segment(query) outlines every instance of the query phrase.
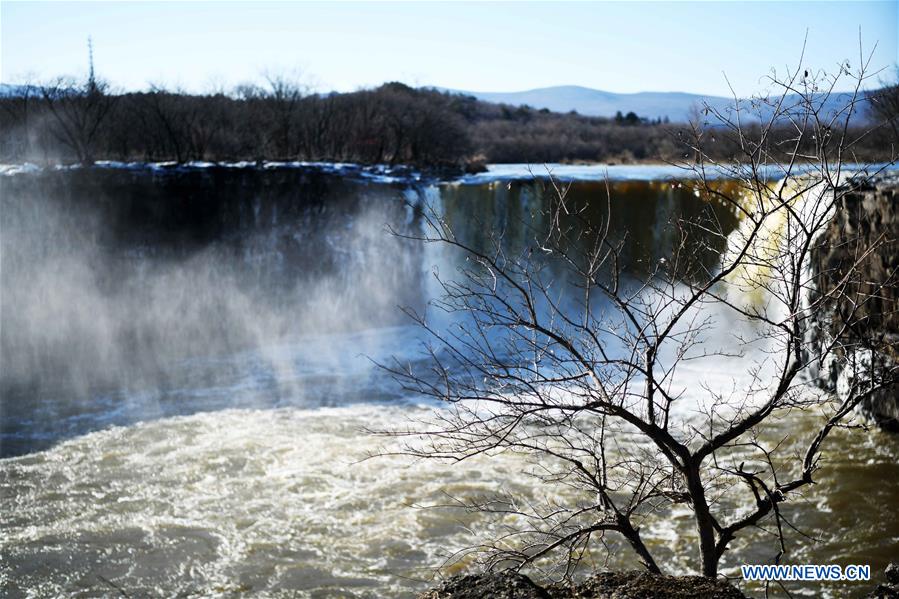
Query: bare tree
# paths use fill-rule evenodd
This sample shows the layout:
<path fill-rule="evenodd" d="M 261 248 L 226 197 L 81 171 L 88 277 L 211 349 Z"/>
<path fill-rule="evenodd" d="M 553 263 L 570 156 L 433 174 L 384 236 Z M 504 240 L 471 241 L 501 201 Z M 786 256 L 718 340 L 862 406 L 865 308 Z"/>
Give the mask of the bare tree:
<path fill-rule="evenodd" d="M 33 75 L 29 74 L 21 78 L 17 87 L 17 93 L 13 94 L 4 102 L 0 103 L 0 106 L 14 124 L 21 127 L 21 131 L 5 136 L 6 142 L 13 146 L 10 153 L 18 158 L 28 159 L 31 154 L 34 105 L 39 94 Z"/>
<path fill-rule="evenodd" d="M 170 91 L 160 84 L 151 84 L 149 92 L 140 95 L 137 100 L 135 117 L 143 124 L 144 134 L 158 139 L 156 146 L 160 156 L 173 156 L 178 163 L 183 163 L 192 157 L 192 131 L 198 118 L 199 106 L 181 90 Z"/>
<path fill-rule="evenodd" d="M 61 77 L 41 87 L 41 95 L 53 118 L 53 125 L 50 130 L 53 136 L 62 144 L 72 150 L 81 164 L 93 164 L 96 143 L 99 137 L 101 127 L 108 116 L 117 98 L 108 93 L 108 83 L 95 79 L 92 74 L 87 80 L 80 82 L 71 78 Z"/>
<path fill-rule="evenodd" d="M 893 81 L 889 82 L 881 81 L 881 88 L 869 95 L 869 109 L 875 120 L 886 123 L 893 135 L 892 144 L 899 143 L 899 67 L 896 67 L 893 77 Z"/>
<path fill-rule="evenodd" d="M 824 340 L 810 341 L 815 316 L 827 302 L 844 301 L 860 310 L 878 291 L 857 293 L 861 264 L 877 246 L 862 249 L 826 293 L 812 293 L 816 275 L 809 261 L 841 198 L 865 181 L 866 173 L 848 174 L 845 165 L 858 141 L 848 123 L 859 108 L 869 60 L 860 55 L 858 65 L 840 65 L 838 74 L 810 73 L 803 67 L 769 80 L 776 93 L 747 102 L 735 97 L 731 110 L 702 109 L 705 120 L 682 132 L 680 142 L 687 148 L 682 185 L 735 214 L 741 224 L 731 232 L 712 216 L 672 222 L 676 243 L 643 277 L 629 269 L 623 241 L 610 231 L 608 218 L 597 220 L 582 206 L 568 199 L 568 188 L 549 179 L 547 209 L 520 223 L 531 241 L 515 248 L 500 229 L 485 243 L 464 239 L 439 211 L 426 212 L 427 232 L 414 239 L 447 246 L 460 254 L 462 267 L 448 276 L 435 273 L 443 293 L 428 313 L 407 312 L 432 338 L 425 364 L 394 362 L 385 366 L 408 389 L 447 404 L 431 421 L 387 434 L 404 438 L 402 451 L 416 457 L 455 460 L 512 451 L 532 458 L 542 485 L 572 488 L 581 499 L 574 504 L 534 503 L 513 495 L 461 502 L 470 509 L 512 516 L 514 522 L 501 537 L 473 548 L 487 567 L 553 565 L 550 574 L 568 576 L 588 552 L 600 551 L 611 536 L 623 538 L 650 572 L 664 568 L 640 533 L 646 522 L 669 513 L 677 504 L 689 506 L 695 522 L 698 570 L 715 578 L 724 552 L 750 528 L 771 525 L 778 540 L 775 563 L 786 550 L 783 530 L 790 525 L 780 507 L 813 482 L 831 431 L 853 423 L 855 408 L 870 395 L 897 381 L 896 367 L 858 367 L 847 388 L 838 398 L 818 388 L 819 367 L 829 361 L 853 359 L 839 349 L 841 330 Z M 799 456 L 765 434 L 766 426 L 795 410 L 820 415 Z M 747 373 L 723 384 L 695 378 L 705 363 L 728 359 Z M 836 113 L 824 109 L 830 94 L 848 79 L 856 88 L 849 103 Z M 714 160 L 708 147 L 725 140 L 736 149 L 731 160 Z M 852 328 L 856 310 L 843 315 L 842 331 Z M 452 322 L 446 326 L 433 322 L 441 313 Z"/>
<path fill-rule="evenodd" d="M 82 82 L 68 77 L 60 77 L 48 84 L 41 87 L 41 96 L 53 117 L 56 126 L 50 128 L 50 132 L 58 141 L 72 150 L 80 163 L 87 165 L 92 164 L 94 160 L 95 146 L 99 137 L 101 126 L 108 117 L 116 99 L 114 95 L 108 93 L 109 84 L 95 76 L 92 39 L 88 37 L 89 68 L 87 77 Z"/>
<path fill-rule="evenodd" d="M 299 105 L 306 92 L 306 88 L 302 85 L 298 74 L 277 73 L 267 72 L 264 77 L 268 87 L 263 90 L 263 97 L 269 109 L 272 123 L 274 154 L 281 158 L 289 158 L 295 156 L 298 152 L 296 117 Z"/>

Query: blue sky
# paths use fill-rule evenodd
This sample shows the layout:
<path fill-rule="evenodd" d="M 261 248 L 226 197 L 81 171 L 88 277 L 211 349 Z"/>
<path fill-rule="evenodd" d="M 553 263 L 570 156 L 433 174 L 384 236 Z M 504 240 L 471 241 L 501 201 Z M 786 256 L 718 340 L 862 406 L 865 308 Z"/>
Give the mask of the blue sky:
<path fill-rule="evenodd" d="M 616 92 L 669 91 L 726 94 L 725 72 L 740 94 L 759 92 L 770 69 L 796 65 L 807 29 L 806 67 L 832 69 L 842 60 L 857 64 L 859 26 L 866 49 L 878 43 L 872 65 L 891 68 L 897 61 L 897 2 L 508 2 L 494 3 L 472 2 L 326 2 L 14 2 L 0 1 L 0 81 L 12 82 L 30 73 L 40 78 L 86 72 L 86 37 L 94 38 L 96 71 L 119 88 L 142 89 L 152 81 L 196 90 L 257 79 L 263 71 L 302 72 L 305 80 L 320 90 L 350 90 L 391 80 L 477 91 L 513 91 L 572 83 Z"/>

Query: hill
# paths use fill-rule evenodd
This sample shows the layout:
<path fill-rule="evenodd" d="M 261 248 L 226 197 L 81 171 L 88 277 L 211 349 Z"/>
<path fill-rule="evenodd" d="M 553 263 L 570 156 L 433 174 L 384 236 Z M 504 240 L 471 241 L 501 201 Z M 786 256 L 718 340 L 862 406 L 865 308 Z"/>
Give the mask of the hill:
<path fill-rule="evenodd" d="M 712 96 L 682 92 L 659 92 L 617 93 L 572 85 L 566 85 L 515 92 L 481 92 L 441 89 L 448 92 L 463 94 L 486 102 L 507 104 L 515 106 L 526 105 L 536 108 L 565 113 L 573 111 L 586 116 L 612 117 L 619 111 L 624 114 L 631 112 L 648 119 L 667 118 L 674 122 L 687 122 L 694 107 L 702 106 L 704 102 L 718 110 L 725 110 L 733 106 L 733 99 L 719 96 Z M 847 92 L 833 94 L 825 103 L 825 110 L 832 111 L 845 105 L 851 94 Z M 795 102 L 799 96 L 791 95 L 786 100 Z"/>

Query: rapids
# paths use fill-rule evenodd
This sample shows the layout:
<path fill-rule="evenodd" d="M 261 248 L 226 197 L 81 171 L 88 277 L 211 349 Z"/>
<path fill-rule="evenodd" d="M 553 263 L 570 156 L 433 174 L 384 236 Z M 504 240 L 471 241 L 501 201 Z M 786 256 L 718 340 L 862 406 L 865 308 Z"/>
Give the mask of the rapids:
<path fill-rule="evenodd" d="M 113 169 L 63 173 L 22 172 L 2 177 L 2 372 L 0 376 L 0 593 L 9 596 L 222 596 L 407 597 L 471 563 L 464 550 L 511 523 L 461 509 L 453 500 L 510 492 L 527 499 L 576 500 L 566 488 L 535 485 L 535 465 L 526 456 L 506 454 L 451 464 L 392 455 L 398 440 L 370 432 L 400 427 L 411 418 L 426 420 L 439 408 L 403 391 L 375 362 L 419 359 L 425 336 L 400 315 L 397 305 L 422 306 L 439 292 L 432 273 L 453 271 L 459 258 L 433 244 L 415 244 L 387 234 L 419 231 L 421 207 L 434 207 L 464 236 L 484 244 L 491 229 L 505 228 L 509 247 L 525 247 L 528 234 L 516 224 L 540 214 L 541 185 L 513 168 L 448 184 L 318 178 L 275 169 L 265 176 L 246 169 L 148 176 Z M 879 432 L 838 432 L 817 484 L 787 508 L 806 536 L 792 533 L 790 563 L 869 563 L 875 574 L 899 554 L 899 440 Z M 611 217 L 605 211 L 605 182 L 572 169 L 570 194 L 623 241 L 628 271 L 638 275 L 676 244 L 671 219 L 707 215 L 732 232 L 739 225 L 736 215 L 671 184 L 668 172 L 630 166 L 612 186 Z M 649 522 L 643 534 L 660 561 L 695 572 L 693 520 L 686 509 Z M 743 376 L 741 358 L 721 358 L 710 368 L 682 370 L 685 393 L 699 401 L 703 384 L 720 385 Z M 726 556 L 723 571 L 734 576 L 741 563 L 768 563 L 776 551 L 774 539 L 756 531 Z M 809 430 L 812 417 L 797 413 L 771 424 L 770 440 Z M 860 594 L 860 586 L 796 587 L 797 594 Z M 612 568 L 635 568 L 633 553 L 613 542 Z M 189 192 L 193 213 L 184 221 L 178 201 Z M 703 240 L 718 252 L 726 250 L 723 239 Z"/>

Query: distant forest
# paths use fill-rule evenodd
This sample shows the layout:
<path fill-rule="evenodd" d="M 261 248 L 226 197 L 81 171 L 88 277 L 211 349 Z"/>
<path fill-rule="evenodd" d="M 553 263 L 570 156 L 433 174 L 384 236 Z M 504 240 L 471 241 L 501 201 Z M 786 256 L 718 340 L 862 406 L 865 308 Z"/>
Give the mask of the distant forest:
<path fill-rule="evenodd" d="M 692 156 L 683 142 L 688 124 L 646 120 L 633 113 L 604 118 L 484 102 L 473 97 L 389 83 L 376 88 L 348 93 L 311 94 L 289 77 L 268 77 L 263 85 L 242 85 L 233 90 L 195 95 L 157 87 L 145 92 L 111 93 L 107 85 L 90 77 L 82 81 L 61 78 L 52 84 L 19 86 L 0 100 L 0 162 L 76 163 L 89 164 L 97 160 L 138 161 L 198 161 L 281 160 L 331 161 L 477 169 L 483 163 L 602 162 L 622 163 L 683 160 Z M 860 124 L 855 131 L 854 159 L 866 161 L 889 160 L 899 135 L 894 125 L 899 106 L 895 88 L 884 88 L 874 102 L 866 98 L 867 122 L 878 119 L 887 124 L 867 133 Z M 706 136 L 706 151 L 725 160 L 738 151 L 735 139 L 724 131 Z M 785 140 L 791 134 L 786 128 L 781 134 Z M 704 117 L 697 109 L 697 123 Z"/>

